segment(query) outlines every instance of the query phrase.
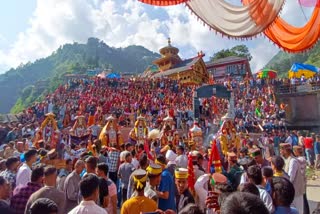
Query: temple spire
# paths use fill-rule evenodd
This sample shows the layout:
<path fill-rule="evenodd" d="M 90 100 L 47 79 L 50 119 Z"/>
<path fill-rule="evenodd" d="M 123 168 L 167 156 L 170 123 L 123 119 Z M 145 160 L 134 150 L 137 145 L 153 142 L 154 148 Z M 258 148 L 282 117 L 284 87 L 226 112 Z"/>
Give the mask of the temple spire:
<path fill-rule="evenodd" d="M 171 46 L 171 40 L 169 36 L 168 39 L 168 46 Z"/>

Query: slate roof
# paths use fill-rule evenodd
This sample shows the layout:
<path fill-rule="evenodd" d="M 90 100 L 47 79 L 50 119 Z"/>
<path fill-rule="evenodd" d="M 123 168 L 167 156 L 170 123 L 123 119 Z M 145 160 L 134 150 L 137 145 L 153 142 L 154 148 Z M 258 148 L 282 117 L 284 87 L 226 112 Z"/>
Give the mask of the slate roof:
<path fill-rule="evenodd" d="M 207 67 L 210 66 L 216 65 L 219 64 L 230 63 L 240 61 L 246 60 L 248 59 L 244 57 L 232 56 L 228 56 L 230 57 L 223 58 L 208 62 L 205 63 Z"/>
<path fill-rule="evenodd" d="M 155 74 L 153 77 L 157 78 L 170 75 L 176 73 L 188 70 L 202 58 L 200 57 L 194 57 L 196 58 L 192 58 L 184 60 L 180 63 L 176 65 L 175 66 L 174 68 L 161 72 Z"/>

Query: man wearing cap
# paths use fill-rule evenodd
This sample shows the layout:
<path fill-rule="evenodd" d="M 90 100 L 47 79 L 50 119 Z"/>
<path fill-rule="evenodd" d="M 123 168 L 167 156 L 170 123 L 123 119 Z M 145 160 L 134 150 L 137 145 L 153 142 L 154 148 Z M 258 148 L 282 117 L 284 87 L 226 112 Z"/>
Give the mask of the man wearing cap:
<path fill-rule="evenodd" d="M 144 195 L 144 190 L 146 186 L 147 178 L 147 172 L 144 170 L 140 169 L 133 171 L 134 187 L 136 192 L 137 190 L 137 196 L 131 198 L 124 202 L 124 203 L 121 208 L 121 214 L 138 214 L 146 212 L 155 212 L 157 208 L 157 204 L 154 200 L 150 199 Z"/>
<path fill-rule="evenodd" d="M 254 149 L 251 152 L 251 157 L 258 163 L 256 164 L 262 168 L 263 167 L 270 166 L 270 163 L 264 158 L 262 156 L 261 150 L 258 148 Z"/>
<path fill-rule="evenodd" d="M 176 167 L 176 163 L 175 161 L 177 157 L 177 154 L 173 152 L 174 151 L 170 149 L 170 150 L 167 151 L 165 156 L 167 161 L 167 168 L 169 172 L 170 172 L 172 176 L 174 175 L 174 171 Z"/>
<path fill-rule="evenodd" d="M 174 182 L 173 177 L 166 167 L 166 160 L 164 156 L 159 154 L 155 162 L 155 163 L 161 166 L 162 168 L 161 179 L 158 191 L 156 191 L 159 198 L 158 207 L 160 209 L 166 211 L 164 210 L 170 209 L 175 211 L 176 210 L 174 186 Z"/>
<path fill-rule="evenodd" d="M 152 199 L 158 204 L 158 199 L 159 199 L 156 191 L 158 186 L 160 185 L 161 179 L 162 168 L 160 165 L 154 164 L 150 164 L 146 169 L 149 180 L 147 183 L 147 186 L 146 186 L 144 195 L 149 198 Z"/>
<path fill-rule="evenodd" d="M 198 198 L 197 204 L 199 205 L 200 209 L 204 210 L 206 208 L 205 201 L 207 197 L 209 189 L 208 190 L 209 186 L 213 191 L 216 184 L 226 184 L 227 182 L 227 177 L 222 174 L 218 173 L 213 173 L 212 175 L 210 174 L 205 174 L 199 177 L 196 182 L 194 186 L 196 194 L 197 194 Z"/>
<path fill-rule="evenodd" d="M 228 172 L 227 172 L 223 174 L 227 177 L 234 189 L 236 189 L 240 183 L 241 177 L 241 176 L 243 172 L 240 168 L 237 163 L 237 155 L 233 152 L 228 152 Z"/>
<path fill-rule="evenodd" d="M 300 164 L 299 162 L 292 154 L 291 144 L 287 143 L 284 143 L 280 144 L 280 152 L 285 162 L 285 171 L 288 175 L 290 180 L 294 186 L 295 190 L 295 196 L 292 205 L 296 208 L 298 209 L 299 213 L 303 213 L 303 194 L 305 190 L 305 188 L 303 184 L 303 176 L 300 169 Z"/>
<path fill-rule="evenodd" d="M 188 188 L 188 169 L 184 168 L 177 168 L 175 171 L 175 182 L 177 190 L 176 199 L 176 204 L 177 212 L 178 212 L 182 209 L 188 204 L 191 203 L 195 203 L 195 201 L 193 197 Z"/>

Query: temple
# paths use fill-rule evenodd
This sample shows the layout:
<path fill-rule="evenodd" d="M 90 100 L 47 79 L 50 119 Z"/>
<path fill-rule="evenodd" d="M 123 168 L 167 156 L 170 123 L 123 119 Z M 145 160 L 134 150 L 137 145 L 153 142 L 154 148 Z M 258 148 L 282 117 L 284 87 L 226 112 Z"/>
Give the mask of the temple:
<path fill-rule="evenodd" d="M 174 80 L 179 80 L 183 84 L 200 84 L 209 82 L 209 74 L 207 70 L 206 65 L 203 60 L 204 55 L 201 50 L 195 57 L 189 59 L 183 60 L 179 57 L 178 52 L 179 54 L 179 49 L 171 45 L 171 41 L 169 37 L 167 46 L 160 49 L 161 58 L 157 59 L 153 62 L 153 65 L 148 67 L 142 76 L 156 78 L 167 77 Z"/>

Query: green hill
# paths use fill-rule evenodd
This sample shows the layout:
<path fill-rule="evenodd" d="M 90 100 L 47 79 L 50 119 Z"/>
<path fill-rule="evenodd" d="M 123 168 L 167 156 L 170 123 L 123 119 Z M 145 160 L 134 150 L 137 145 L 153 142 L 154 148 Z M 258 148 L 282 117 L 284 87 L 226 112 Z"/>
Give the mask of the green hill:
<path fill-rule="evenodd" d="M 0 113 L 6 113 L 10 111 L 14 113 L 18 112 L 45 94 L 54 90 L 62 81 L 61 77 L 67 73 L 85 73 L 87 69 L 98 68 L 106 69 L 111 68 L 114 72 L 125 73 L 139 73 L 144 71 L 149 64 L 155 59 L 159 57 L 159 54 L 152 52 L 141 46 L 131 46 L 124 48 L 116 48 L 110 47 L 98 39 L 94 38 L 89 38 L 86 44 L 72 43 L 74 44 L 66 44 L 62 46 L 48 57 L 36 60 L 35 62 L 22 65 L 15 69 L 11 69 L 0 76 Z"/>
<path fill-rule="evenodd" d="M 296 62 L 299 63 L 305 63 L 314 65 L 320 67 L 320 43 L 318 43 L 314 48 L 304 53 L 298 54 L 289 54 L 282 51 L 280 51 L 269 61 L 265 67 L 265 68 L 269 68 L 278 71 L 279 77 L 287 77 L 287 73 L 290 68 L 291 68 L 292 64 Z"/>

